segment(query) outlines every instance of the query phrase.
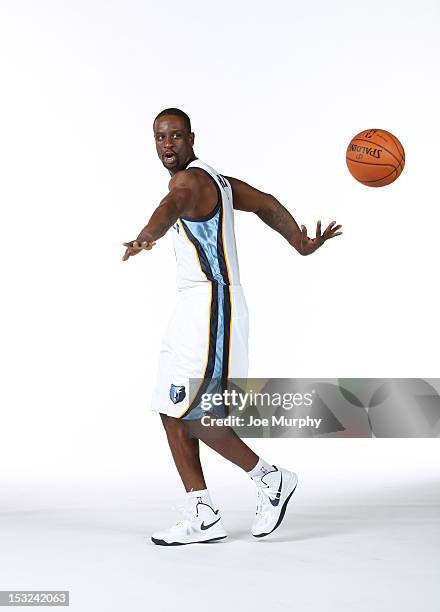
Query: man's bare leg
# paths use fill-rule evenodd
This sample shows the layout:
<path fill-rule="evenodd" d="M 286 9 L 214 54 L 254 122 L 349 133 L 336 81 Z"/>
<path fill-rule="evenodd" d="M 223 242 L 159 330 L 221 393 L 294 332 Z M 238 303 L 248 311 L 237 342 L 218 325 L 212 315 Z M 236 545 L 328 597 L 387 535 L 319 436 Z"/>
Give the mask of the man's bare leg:
<path fill-rule="evenodd" d="M 212 425 L 208 427 L 202 425 L 198 419 L 197 421 L 188 421 L 187 426 L 192 435 L 203 441 L 207 445 L 228 460 L 240 467 L 247 472 L 253 469 L 259 461 L 259 457 L 255 453 L 236 433 L 232 428 L 228 427 Z"/>
<path fill-rule="evenodd" d="M 164 426 L 172 455 L 177 469 L 187 492 L 193 490 L 197 491 L 206 489 L 206 485 L 200 460 L 199 449 L 199 440 L 191 436 L 184 422 L 180 419 L 161 414 L 162 421 Z"/>
<path fill-rule="evenodd" d="M 190 422 L 161 414 L 162 421 L 166 431 L 169 444 L 175 463 L 186 490 L 204 490 L 206 486 L 200 461 L 199 448 L 199 439 L 227 459 L 240 467 L 247 472 L 253 469 L 258 462 L 259 458 L 238 436 L 231 428 L 218 428 L 214 435 L 209 435 L 206 427 L 198 426 L 197 422 Z"/>

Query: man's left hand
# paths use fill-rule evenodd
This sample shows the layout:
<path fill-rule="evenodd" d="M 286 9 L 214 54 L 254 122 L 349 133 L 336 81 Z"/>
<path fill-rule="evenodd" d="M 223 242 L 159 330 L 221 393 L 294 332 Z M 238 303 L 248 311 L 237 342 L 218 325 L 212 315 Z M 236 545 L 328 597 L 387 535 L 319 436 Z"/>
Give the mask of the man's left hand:
<path fill-rule="evenodd" d="M 334 237 L 342 234 L 340 230 L 342 226 L 340 225 L 335 225 L 336 221 L 331 222 L 321 235 L 321 223 L 320 219 L 317 223 L 316 232 L 316 237 L 313 239 L 308 237 L 306 226 L 302 225 L 301 228 L 302 232 L 301 239 L 301 253 L 304 255 L 308 255 L 312 253 L 325 243 L 325 241 Z"/>

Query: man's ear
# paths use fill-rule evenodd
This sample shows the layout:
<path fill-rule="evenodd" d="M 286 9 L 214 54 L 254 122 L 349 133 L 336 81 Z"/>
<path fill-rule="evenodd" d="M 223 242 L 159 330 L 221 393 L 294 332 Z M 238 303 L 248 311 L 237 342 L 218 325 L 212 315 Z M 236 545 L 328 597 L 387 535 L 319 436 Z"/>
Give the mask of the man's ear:
<path fill-rule="evenodd" d="M 194 144 L 195 136 L 194 132 L 191 132 L 190 135 L 190 140 L 192 147 Z"/>

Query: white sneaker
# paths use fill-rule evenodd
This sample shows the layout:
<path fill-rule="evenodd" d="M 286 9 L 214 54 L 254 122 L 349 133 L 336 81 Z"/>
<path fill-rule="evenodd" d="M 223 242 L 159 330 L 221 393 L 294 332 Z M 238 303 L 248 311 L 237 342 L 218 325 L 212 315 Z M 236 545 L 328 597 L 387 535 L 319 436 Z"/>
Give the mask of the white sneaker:
<path fill-rule="evenodd" d="M 267 473 L 260 478 L 254 479 L 257 485 L 257 500 L 256 513 L 251 532 L 256 537 L 262 537 L 266 536 L 275 530 L 281 523 L 284 517 L 287 505 L 291 497 L 297 486 L 298 478 L 296 474 L 287 470 L 273 466 L 273 471 Z"/>
<path fill-rule="evenodd" d="M 158 545 L 173 546 L 195 543 L 201 543 L 217 541 L 226 538 L 227 534 L 224 528 L 221 517 L 218 510 L 214 511 L 212 507 L 206 504 L 200 502 L 192 507 L 182 507 L 178 508 L 184 513 L 184 518 L 176 524 L 166 530 L 154 533 L 151 538 L 152 542 Z"/>

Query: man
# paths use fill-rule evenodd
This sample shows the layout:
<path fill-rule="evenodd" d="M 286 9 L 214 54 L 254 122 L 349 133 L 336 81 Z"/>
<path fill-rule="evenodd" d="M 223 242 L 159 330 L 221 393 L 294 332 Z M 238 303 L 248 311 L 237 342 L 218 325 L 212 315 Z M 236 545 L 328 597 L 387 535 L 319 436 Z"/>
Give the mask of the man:
<path fill-rule="evenodd" d="M 256 538 L 266 536 L 279 526 L 284 516 L 287 504 L 297 485 L 297 475 L 267 462 L 258 456 L 230 429 L 223 435 L 212 436 L 202 426 L 197 429 L 197 438 L 187 424 L 199 422 L 203 414 L 200 403 L 201 396 L 213 381 L 247 377 L 248 361 L 248 312 L 240 281 L 234 233 L 233 209 L 256 213 L 267 225 L 282 235 L 302 255 L 312 254 L 327 240 L 341 234 L 340 227 L 334 220 L 321 234 L 321 221 L 317 222 L 316 237 L 310 238 L 304 225 L 300 229 L 290 213 L 271 195 L 264 193 L 237 179 L 223 176 L 197 158 L 193 150 L 194 138 L 189 117 L 180 109 L 170 108 L 159 113 L 154 121 L 153 127 L 158 157 L 171 176 L 169 190 L 136 240 L 125 243 L 124 261 L 144 250 L 149 250 L 172 227 L 177 266 L 178 303 L 164 338 L 160 355 L 159 372 L 152 408 L 160 413 L 174 460 L 187 493 L 187 502 L 184 519 L 169 529 L 153 534 L 152 541 L 160 545 L 176 545 L 220 540 L 227 537 L 219 511 L 215 510 L 206 486 L 199 455 L 199 439 L 247 472 L 257 486 L 257 508 L 251 531 Z M 199 379 L 201 383 L 196 393 L 190 394 L 189 381 Z"/>

